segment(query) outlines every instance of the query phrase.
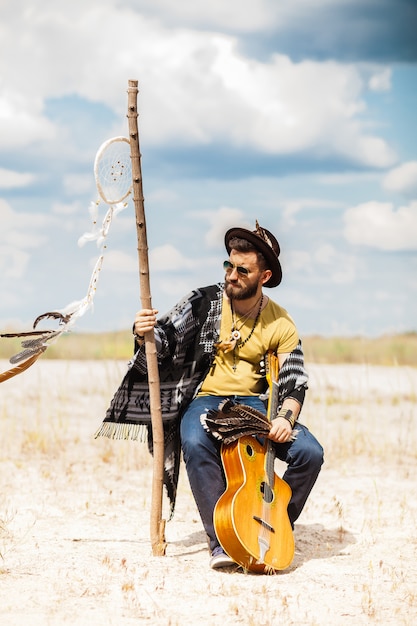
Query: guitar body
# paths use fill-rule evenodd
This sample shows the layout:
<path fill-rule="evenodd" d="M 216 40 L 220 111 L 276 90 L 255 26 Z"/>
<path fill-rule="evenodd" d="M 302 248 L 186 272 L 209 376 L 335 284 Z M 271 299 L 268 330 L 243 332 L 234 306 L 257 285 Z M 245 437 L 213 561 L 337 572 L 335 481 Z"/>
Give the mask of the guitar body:
<path fill-rule="evenodd" d="M 270 444 L 261 445 L 255 437 L 243 436 L 228 446 L 223 445 L 221 454 L 227 483 L 226 490 L 217 502 L 214 512 L 214 523 L 217 536 L 221 545 L 233 560 L 247 570 L 260 573 L 287 568 L 292 561 L 295 548 L 291 525 L 288 517 L 287 508 L 291 495 L 291 489 L 288 484 L 272 471 L 273 476 L 271 480 L 271 471 L 267 472 L 265 465 L 268 453 L 267 449 Z"/>

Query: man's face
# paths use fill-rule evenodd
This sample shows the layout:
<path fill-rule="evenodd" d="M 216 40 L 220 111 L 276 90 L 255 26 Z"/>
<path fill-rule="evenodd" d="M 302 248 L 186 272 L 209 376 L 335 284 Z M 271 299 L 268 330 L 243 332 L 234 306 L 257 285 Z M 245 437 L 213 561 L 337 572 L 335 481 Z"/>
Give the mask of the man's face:
<path fill-rule="evenodd" d="M 234 267 L 226 269 L 225 280 L 225 290 L 226 294 L 230 299 L 243 300 L 256 296 L 258 290 L 265 281 L 265 274 L 270 274 L 269 270 L 260 270 L 257 259 L 256 253 L 252 251 L 246 253 L 231 250 L 229 260 Z M 236 268 L 245 268 L 248 272 L 247 276 Z"/>

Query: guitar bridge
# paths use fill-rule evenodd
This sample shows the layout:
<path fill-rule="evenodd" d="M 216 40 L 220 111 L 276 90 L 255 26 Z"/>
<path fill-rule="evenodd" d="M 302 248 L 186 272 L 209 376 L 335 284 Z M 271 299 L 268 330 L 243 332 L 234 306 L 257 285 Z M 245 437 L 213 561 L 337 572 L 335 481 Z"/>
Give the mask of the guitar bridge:
<path fill-rule="evenodd" d="M 275 533 L 275 529 L 261 518 L 257 516 L 253 516 L 253 519 L 259 523 L 263 528 L 265 528 L 272 533 Z"/>

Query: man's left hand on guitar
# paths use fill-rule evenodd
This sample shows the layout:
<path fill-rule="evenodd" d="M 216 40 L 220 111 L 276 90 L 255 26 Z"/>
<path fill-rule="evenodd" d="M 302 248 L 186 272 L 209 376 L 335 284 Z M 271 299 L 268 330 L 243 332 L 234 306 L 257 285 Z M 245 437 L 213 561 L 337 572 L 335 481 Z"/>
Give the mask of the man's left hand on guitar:
<path fill-rule="evenodd" d="M 286 419 L 282 417 L 277 417 L 271 421 L 271 427 L 268 438 L 278 443 L 285 443 L 291 440 L 293 436 L 293 429 L 290 422 Z M 283 409 L 291 410 L 293 417 L 296 423 L 301 407 L 298 402 L 291 398 L 287 398 L 283 404 Z"/>
<path fill-rule="evenodd" d="M 287 419 L 279 417 L 275 419 L 272 423 L 268 438 L 276 442 L 281 443 L 285 443 L 291 439 L 292 433 L 292 429 L 291 425 Z"/>

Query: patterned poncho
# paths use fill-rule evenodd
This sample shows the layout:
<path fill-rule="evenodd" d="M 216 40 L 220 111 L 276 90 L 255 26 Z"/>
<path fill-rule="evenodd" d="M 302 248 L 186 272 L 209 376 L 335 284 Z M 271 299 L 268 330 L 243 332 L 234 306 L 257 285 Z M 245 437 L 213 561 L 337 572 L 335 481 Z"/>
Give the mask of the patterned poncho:
<path fill-rule="evenodd" d="M 164 482 L 171 505 L 171 514 L 174 510 L 180 463 L 180 451 L 179 422 L 182 414 L 198 390 L 199 386 L 211 367 L 219 337 L 224 285 L 220 283 L 192 291 L 167 314 L 158 320 L 155 330 L 155 338 L 160 379 L 161 407 L 164 430 Z M 136 351 L 127 372 L 113 398 L 104 420 L 96 435 L 117 439 L 143 440 L 147 437 L 149 451 L 153 452 L 149 389 L 144 346 L 135 345 Z M 293 397 L 302 404 L 307 383 L 307 375 L 304 368 L 302 348 L 300 342 L 286 360 L 279 374 L 279 407 L 286 397 Z"/>

